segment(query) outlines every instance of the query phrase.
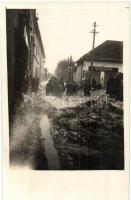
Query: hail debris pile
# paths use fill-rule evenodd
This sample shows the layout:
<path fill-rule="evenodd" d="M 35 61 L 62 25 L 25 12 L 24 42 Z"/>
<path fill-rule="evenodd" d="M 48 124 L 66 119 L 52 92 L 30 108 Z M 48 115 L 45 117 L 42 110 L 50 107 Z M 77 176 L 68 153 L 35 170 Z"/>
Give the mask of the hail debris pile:
<path fill-rule="evenodd" d="M 51 124 L 51 131 L 55 144 L 55 146 L 58 151 L 61 163 L 61 169 L 68 169 L 72 170 L 81 169 L 123 169 L 123 161 L 124 157 L 123 152 L 124 152 L 123 135 L 123 111 L 121 102 L 116 102 L 111 99 L 110 100 L 107 107 L 97 107 L 93 106 L 91 109 L 91 101 L 87 101 L 83 106 L 70 107 L 62 108 L 54 112 L 49 113 Z"/>

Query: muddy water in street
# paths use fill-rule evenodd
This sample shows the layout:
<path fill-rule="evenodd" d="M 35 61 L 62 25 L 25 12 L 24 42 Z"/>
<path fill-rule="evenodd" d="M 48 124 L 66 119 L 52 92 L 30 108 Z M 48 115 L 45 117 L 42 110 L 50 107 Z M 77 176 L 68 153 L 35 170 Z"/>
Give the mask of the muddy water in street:
<path fill-rule="evenodd" d="M 51 170 L 59 170 L 60 168 L 60 164 L 58 154 L 57 155 L 57 150 L 55 148 L 53 139 L 50 132 L 50 125 L 49 120 L 47 115 L 43 115 L 40 121 L 40 126 L 41 130 L 44 143 L 44 146 L 47 159 L 48 163 L 48 169 Z"/>

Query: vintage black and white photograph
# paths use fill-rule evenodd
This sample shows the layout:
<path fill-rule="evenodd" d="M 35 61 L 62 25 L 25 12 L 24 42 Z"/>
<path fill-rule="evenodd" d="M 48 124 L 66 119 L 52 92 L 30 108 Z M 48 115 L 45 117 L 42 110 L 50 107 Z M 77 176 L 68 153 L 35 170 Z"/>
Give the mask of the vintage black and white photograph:
<path fill-rule="evenodd" d="M 8 94 L 9 134 L 9 155 L 10 167 L 26 167 L 32 170 L 124 170 L 124 104 L 123 88 L 124 66 L 123 56 L 126 25 L 125 20 L 127 9 L 121 4 L 116 5 L 110 4 L 106 6 L 106 4 L 84 3 L 67 3 L 57 3 L 43 4 L 41 8 L 33 8 L 6 9 L 7 68 Z"/>

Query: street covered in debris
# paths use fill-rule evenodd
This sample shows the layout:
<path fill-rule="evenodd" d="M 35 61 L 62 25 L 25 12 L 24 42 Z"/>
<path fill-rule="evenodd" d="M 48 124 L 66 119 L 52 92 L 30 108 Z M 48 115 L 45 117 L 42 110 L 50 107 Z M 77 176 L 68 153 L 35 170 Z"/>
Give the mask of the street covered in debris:
<path fill-rule="evenodd" d="M 32 169 L 42 170 L 46 169 L 61 170 L 107 169 L 123 169 L 123 159 L 122 161 L 124 151 L 123 138 L 123 115 L 122 102 L 116 101 L 108 97 L 105 93 L 105 91 L 97 91 L 92 97 L 93 101 L 91 107 L 91 97 L 65 97 L 61 98 L 52 96 L 43 96 L 40 90 L 34 97 L 25 96 L 25 100 L 17 110 L 11 130 L 10 150 L 11 164 L 18 165 L 26 165 Z M 96 97 L 102 100 L 100 101 L 96 101 Z"/>
<path fill-rule="evenodd" d="M 69 3 L 66 7 L 49 7 L 45 5 L 45 9 L 6 9 L 7 46 L 8 97 L 9 125 L 9 159 L 11 167 L 27 167 L 34 170 L 124 170 L 124 125 L 123 121 L 124 117 L 123 100 L 123 48 L 124 34 L 119 37 L 114 27 L 117 27 L 119 34 L 121 29 L 120 16 L 116 16 L 116 8 L 111 8 L 110 18 L 103 6 L 103 17 L 99 19 L 101 13 L 100 9 L 96 8 L 96 14 L 94 15 L 93 7 L 86 7 L 83 3 L 80 11 L 78 6 L 71 7 Z M 105 26 L 110 19 L 109 27 Z M 96 35 L 99 31 L 99 36 Z"/>

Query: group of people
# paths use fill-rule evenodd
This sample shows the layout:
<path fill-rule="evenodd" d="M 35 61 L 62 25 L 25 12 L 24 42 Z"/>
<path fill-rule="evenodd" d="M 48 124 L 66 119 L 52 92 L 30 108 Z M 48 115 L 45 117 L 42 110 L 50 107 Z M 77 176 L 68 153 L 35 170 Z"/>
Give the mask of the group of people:
<path fill-rule="evenodd" d="M 33 78 L 31 74 L 29 74 L 28 70 L 27 70 L 24 77 L 23 90 L 23 91 L 25 94 L 28 90 L 29 88 L 31 91 L 32 92 L 37 93 L 40 81 L 39 82 L 39 77 L 37 75 L 34 77 Z"/>
<path fill-rule="evenodd" d="M 54 78 L 50 79 L 46 86 L 46 95 L 48 96 L 52 95 L 50 96 L 56 96 L 61 97 L 65 95 L 68 96 L 73 96 L 78 95 L 78 91 L 82 91 L 83 89 L 85 96 L 87 95 L 90 95 L 90 85 L 88 83 L 84 84 L 82 83 L 78 84 L 72 81 L 73 82 L 66 81 L 68 82 L 63 82 L 59 80 L 58 79 L 53 77 Z"/>
<path fill-rule="evenodd" d="M 56 78 L 54 77 L 52 77 L 49 81 L 46 86 L 46 95 L 48 96 L 52 95 L 50 96 L 56 96 L 61 97 L 63 95 L 64 89 L 64 83 Z"/>
<path fill-rule="evenodd" d="M 56 96 L 60 97 L 64 95 L 69 96 L 81 95 L 83 94 L 84 96 L 88 96 L 90 95 L 91 87 L 90 81 L 89 79 L 78 84 L 77 83 L 73 81 L 69 82 L 70 81 L 63 82 L 54 77 L 52 77 L 49 81 L 46 86 L 46 95 L 48 96 L 52 95 L 50 96 Z M 97 89 L 97 85 L 95 79 L 93 79 L 92 82 L 92 86 L 94 90 Z"/>
<path fill-rule="evenodd" d="M 73 96 L 77 94 L 78 89 L 78 85 L 74 82 L 73 81 L 71 82 L 68 81 L 64 84 L 65 88 L 64 86 L 65 92 L 65 94 L 68 96 Z"/>
<path fill-rule="evenodd" d="M 119 73 L 115 74 L 111 74 L 109 79 L 107 83 L 107 86 L 106 93 L 109 94 L 109 95 L 117 100 L 123 101 L 123 75 L 122 73 Z"/>
<path fill-rule="evenodd" d="M 63 81 L 59 80 L 55 77 L 52 77 L 49 81 L 46 86 L 46 95 L 49 96 L 49 95 L 61 97 L 65 94 L 67 96 L 73 96 L 78 95 L 89 96 L 91 93 L 91 89 L 94 90 L 98 90 L 102 89 L 102 88 L 101 84 L 97 84 L 95 79 L 93 76 L 92 82 L 92 86 L 90 79 L 88 79 L 79 83 L 79 84 L 72 81 L 72 82 L 67 81 L 67 82 L 64 83 Z M 116 74 L 111 74 L 109 79 L 107 83 L 106 92 L 109 95 L 117 100 L 123 100 L 123 77 L 122 73 L 114 73 Z"/>

